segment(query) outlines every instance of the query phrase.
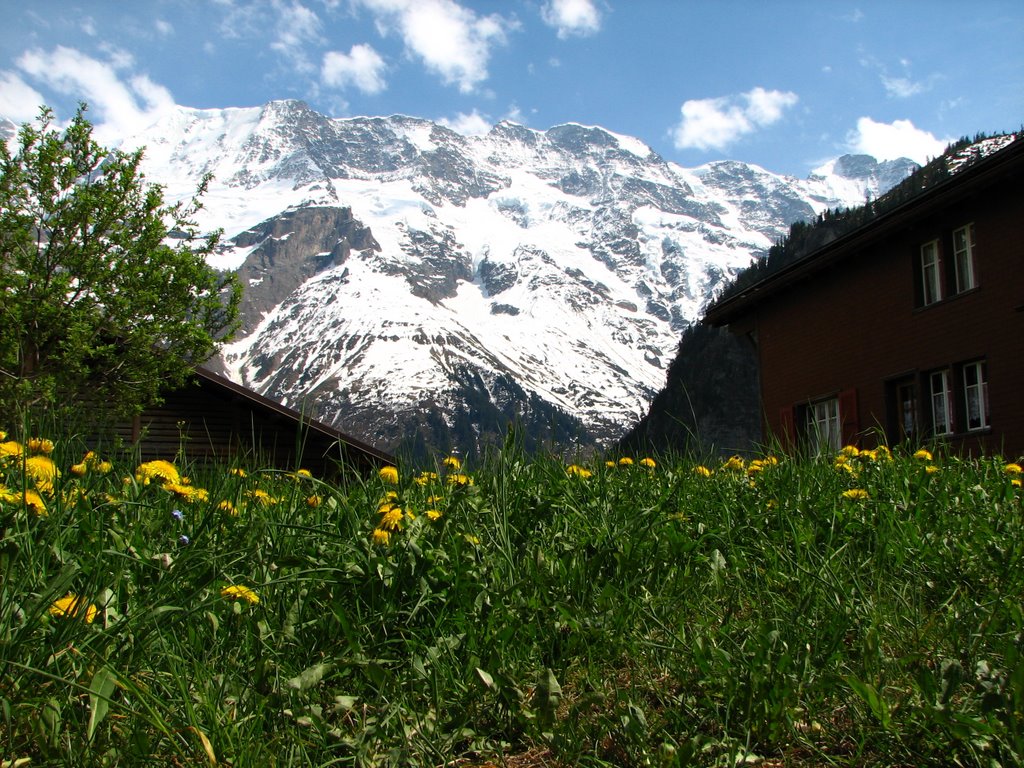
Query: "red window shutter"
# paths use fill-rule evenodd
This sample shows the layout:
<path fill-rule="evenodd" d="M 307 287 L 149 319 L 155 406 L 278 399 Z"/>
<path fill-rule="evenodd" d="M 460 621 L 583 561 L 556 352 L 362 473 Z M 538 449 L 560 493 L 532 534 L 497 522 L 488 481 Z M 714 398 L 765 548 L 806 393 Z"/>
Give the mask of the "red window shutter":
<path fill-rule="evenodd" d="M 857 445 L 859 438 L 860 429 L 857 406 L 857 395 L 855 389 L 848 389 L 839 393 L 838 400 L 842 439 L 844 445 Z"/>
<path fill-rule="evenodd" d="M 781 433 L 779 436 L 785 448 L 794 449 L 797 443 L 797 435 L 795 415 L 795 408 L 791 406 L 780 408 L 779 417 L 779 421 Z"/>

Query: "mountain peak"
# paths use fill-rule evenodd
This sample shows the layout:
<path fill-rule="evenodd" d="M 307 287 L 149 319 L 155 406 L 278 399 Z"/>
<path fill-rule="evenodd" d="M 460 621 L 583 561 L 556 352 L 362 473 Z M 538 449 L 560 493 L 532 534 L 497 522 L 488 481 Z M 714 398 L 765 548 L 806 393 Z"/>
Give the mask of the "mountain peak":
<path fill-rule="evenodd" d="M 879 161 L 873 156 L 865 154 L 845 154 L 818 167 L 812 173 L 812 177 L 821 177 L 836 176 L 848 179 L 861 180 L 869 180 L 883 176 L 889 177 L 895 175 L 905 176 L 917 168 L 918 164 L 908 158 L 902 158 L 891 160 Z"/>
<path fill-rule="evenodd" d="M 298 100 L 281 100 L 258 108 L 183 112 L 146 133 L 145 172 L 175 199 L 192 193 L 203 172 L 215 174 L 197 218 L 202 229 L 224 229 L 223 246 L 211 263 L 238 271 L 246 296 L 245 334 L 223 350 L 224 365 L 236 381 L 390 450 L 409 438 L 435 447 L 491 439 L 517 414 L 539 430 L 553 424 L 585 445 L 614 440 L 639 418 L 660 386 L 682 330 L 697 319 L 713 292 L 783 235 L 793 221 L 864 200 L 866 182 L 843 178 L 840 186 L 785 177 L 736 161 L 692 172 L 665 161 L 640 140 L 571 122 L 541 131 L 503 120 L 481 136 L 464 136 L 429 120 L 408 116 L 327 118 Z"/>

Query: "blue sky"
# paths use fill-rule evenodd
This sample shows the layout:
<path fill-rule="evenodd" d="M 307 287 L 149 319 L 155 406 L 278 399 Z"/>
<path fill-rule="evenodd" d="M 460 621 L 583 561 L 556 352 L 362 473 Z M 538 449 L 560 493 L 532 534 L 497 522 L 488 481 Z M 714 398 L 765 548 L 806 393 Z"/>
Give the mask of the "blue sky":
<path fill-rule="evenodd" d="M 407 114 L 437 120 L 466 133 L 483 132 L 493 123 L 507 118 L 541 130 L 565 122 L 580 122 L 639 137 L 666 158 L 690 168 L 715 159 L 738 159 L 802 178 L 823 161 L 847 152 L 866 152 L 882 159 L 906 155 L 921 162 L 961 135 L 1019 129 L 1024 123 L 1024 4 L 1017 0 L 891 0 L 860 2 L 772 0 L 163 0 L 73 2 L 69 0 L 4 1 L 0 49 L 0 114 L 23 123 L 45 102 L 66 119 L 79 99 L 86 101 L 104 144 L 145 126 L 175 104 L 198 108 L 256 106 L 273 99 L 300 98 L 328 116 Z"/>

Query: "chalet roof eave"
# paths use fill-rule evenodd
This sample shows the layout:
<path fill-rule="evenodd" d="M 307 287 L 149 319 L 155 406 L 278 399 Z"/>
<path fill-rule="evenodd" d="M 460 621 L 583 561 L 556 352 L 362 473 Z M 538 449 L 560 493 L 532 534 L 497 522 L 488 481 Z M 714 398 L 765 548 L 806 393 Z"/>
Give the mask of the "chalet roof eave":
<path fill-rule="evenodd" d="M 256 393 L 252 390 L 200 366 L 196 366 L 194 370 L 197 377 L 218 387 L 229 391 L 240 398 L 288 419 L 298 422 L 315 432 L 322 434 L 332 440 L 336 440 L 384 464 L 396 464 L 395 457 L 344 433 L 329 425 L 309 417 L 302 413 Z"/>
<path fill-rule="evenodd" d="M 1006 172 L 1007 166 L 1024 160 L 1024 138 L 1018 138 L 1008 146 L 976 164 L 953 175 L 927 190 L 885 213 L 758 281 L 742 292 L 719 303 L 707 310 L 701 322 L 716 327 L 727 325 L 760 301 L 773 295 L 812 274 L 826 268 L 875 240 L 882 238 L 896 227 L 905 225 L 906 218 L 945 203 L 952 197 L 963 196 L 991 182 L 993 178 Z"/>

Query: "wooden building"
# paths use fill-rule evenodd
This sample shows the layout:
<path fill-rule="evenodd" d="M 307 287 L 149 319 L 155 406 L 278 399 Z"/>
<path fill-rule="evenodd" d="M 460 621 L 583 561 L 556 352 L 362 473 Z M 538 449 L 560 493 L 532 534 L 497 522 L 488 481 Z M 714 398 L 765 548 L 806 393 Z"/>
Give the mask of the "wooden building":
<path fill-rule="evenodd" d="M 758 352 L 762 412 L 766 434 L 823 451 L 849 444 L 945 442 L 955 452 L 1020 456 L 1024 448 L 1024 138 L 1019 136 L 861 226 L 783 267 L 710 308 L 703 321 L 751 338 Z"/>
<path fill-rule="evenodd" d="M 127 444 L 138 447 L 142 460 L 183 458 L 188 461 L 208 461 L 229 462 L 235 460 L 286 470 L 306 468 L 319 477 L 331 477 L 345 468 L 365 475 L 386 464 L 395 464 L 394 458 L 331 427 L 275 402 L 206 369 L 197 367 L 193 381 L 178 389 L 164 393 L 164 403 L 146 409 L 129 423 L 117 425 L 115 435 Z"/>

